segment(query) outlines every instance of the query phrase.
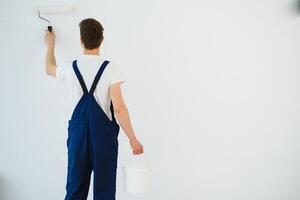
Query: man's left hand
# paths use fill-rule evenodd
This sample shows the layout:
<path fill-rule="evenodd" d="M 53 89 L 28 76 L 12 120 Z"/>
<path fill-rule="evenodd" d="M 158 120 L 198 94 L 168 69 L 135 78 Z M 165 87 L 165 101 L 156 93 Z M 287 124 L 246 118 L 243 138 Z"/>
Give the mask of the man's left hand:
<path fill-rule="evenodd" d="M 54 48 L 55 46 L 55 35 L 54 31 L 50 32 L 49 30 L 45 30 L 46 34 L 45 32 L 45 36 L 44 39 L 46 44 L 48 48 Z"/>

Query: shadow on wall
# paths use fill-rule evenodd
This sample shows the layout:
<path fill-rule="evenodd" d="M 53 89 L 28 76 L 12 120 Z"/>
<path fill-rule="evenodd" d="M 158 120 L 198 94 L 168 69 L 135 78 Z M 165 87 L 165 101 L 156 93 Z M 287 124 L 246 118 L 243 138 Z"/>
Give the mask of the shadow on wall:
<path fill-rule="evenodd" d="M 13 200 L 11 196 L 8 195 L 8 182 L 1 174 L 0 177 L 0 200 Z"/>
<path fill-rule="evenodd" d="M 300 0 L 293 0 L 295 1 L 291 1 L 289 5 L 289 8 L 291 12 L 291 14 L 295 15 L 295 17 L 298 17 L 300 14 Z"/>

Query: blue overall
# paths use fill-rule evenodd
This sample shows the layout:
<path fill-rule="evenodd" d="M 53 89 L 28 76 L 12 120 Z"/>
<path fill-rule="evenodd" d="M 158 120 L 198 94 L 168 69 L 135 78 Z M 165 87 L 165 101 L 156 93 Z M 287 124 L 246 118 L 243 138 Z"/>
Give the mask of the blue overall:
<path fill-rule="evenodd" d="M 68 151 L 68 166 L 66 190 L 67 191 L 65 200 L 86 200 L 87 198 L 90 182 L 91 173 L 93 170 L 94 176 L 93 187 L 94 191 L 93 192 L 94 200 L 115 200 L 116 184 L 116 176 L 118 149 L 118 142 L 119 126 L 114 116 L 114 112 L 112 102 L 110 102 L 110 108 L 112 115 L 112 120 L 110 120 L 106 114 L 98 104 L 93 94 L 96 88 L 98 82 L 103 72 L 109 61 L 104 61 L 96 75 L 90 90 L 88 91 L 78 68 L 76 59 L 73 63 L 73 68 L 83 91 L 83 95 L 76 106 L 69 121 L 67 145 Z"/>

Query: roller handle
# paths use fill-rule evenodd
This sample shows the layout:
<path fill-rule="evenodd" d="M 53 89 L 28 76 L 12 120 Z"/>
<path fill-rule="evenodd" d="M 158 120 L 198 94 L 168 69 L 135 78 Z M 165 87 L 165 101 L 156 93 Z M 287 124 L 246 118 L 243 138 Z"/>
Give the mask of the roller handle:
<path fill-rule="evenodd" d="M 52 26 L 49 26 L 47 27 L 49 32 L 52 32 L 53 30 Z"/>

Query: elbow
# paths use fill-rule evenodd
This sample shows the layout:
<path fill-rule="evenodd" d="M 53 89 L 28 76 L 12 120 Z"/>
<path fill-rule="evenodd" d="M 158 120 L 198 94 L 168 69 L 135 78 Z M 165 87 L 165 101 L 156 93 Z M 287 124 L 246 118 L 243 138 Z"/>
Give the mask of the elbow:
<path fill-rule="evenodd" d="M 116 115 L 119 115 L 125 112 L 127 112 L 127 108 L 125 104 L 120 105 L 114 106 L 114 111 Z"/>
<path fill-rule="evenodd" d="M 47 75 L 51 75 L 51 74 L 50 70 L 46 67 L 45 71 Z"/>
<path fill-rule="evenodd" d="M 45 71 L 47 75 L 51 76 L 55 76 L 55 70 L 56 72 L 55 67 L 56 66 L 46 65 L 45 67 Z"/>

